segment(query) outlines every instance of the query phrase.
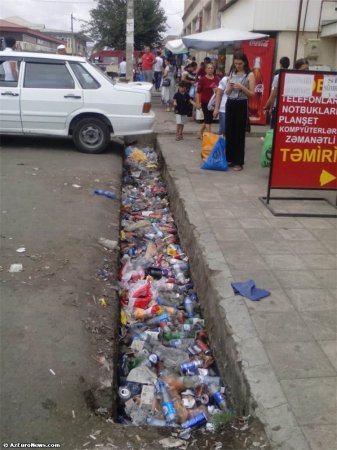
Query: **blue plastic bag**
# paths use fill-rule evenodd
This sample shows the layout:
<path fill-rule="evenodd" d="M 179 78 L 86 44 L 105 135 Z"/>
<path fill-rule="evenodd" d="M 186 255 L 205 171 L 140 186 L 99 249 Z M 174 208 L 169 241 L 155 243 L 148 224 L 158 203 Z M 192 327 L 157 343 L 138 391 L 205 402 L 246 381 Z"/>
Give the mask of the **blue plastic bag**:
<path fill-rule="evenodd" d="M 219 137 L 219 138 L 213 148 L 206 161 L 201 165 L 201 169 L 209 170 L 228 171 L 228 165 L 225 154 L 225 141 L 223 137 Z"/>

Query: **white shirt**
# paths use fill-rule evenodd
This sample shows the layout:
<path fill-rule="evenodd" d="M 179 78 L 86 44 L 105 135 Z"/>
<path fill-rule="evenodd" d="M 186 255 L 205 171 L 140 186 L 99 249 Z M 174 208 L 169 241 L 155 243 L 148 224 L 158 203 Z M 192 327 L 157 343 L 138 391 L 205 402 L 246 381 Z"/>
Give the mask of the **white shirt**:
<path fill-rule="evenodd" d="M 16 76 L 17 72 L 17 63 L 16 61 L 12 61 L 6 60 L 8 61 L 4 61 L 4 62 L 2 65 L 5 75 L 5 81 L 15 81 L 17 80 Z M 6 52 L 13 52 L 13 49 L 9 47 L 7 47 L 3 50 Z M 14 64 L 16 68 L 16 73 L 15 75 L 13 74 L 12 65 Z"/>
<path fill-rule="evenodd" d="M 163 63 L 163 59 L 159 56 L 158 56 L 155 58 L 154 71 L 159 72 L 163 71 L 162 70 Z"/>
<path fill-rule="evenodd" d="M 277 90 L 278 86 L 279 76 L 279 74 L 276 74 L 273 79 L 272 84 L 272 90 Z M 277 95 L 274 100 L 273 108 L 274 107 L 275 109 L 277 102 Z"/>
<path fill-rule="evenodd" d="M 219 108 L 219 112 L 224 113 L 225 113 L 226 110 L 227 94 L 224 92 L 222 96 Z M 221 80 L 218 86 L 218 88 L 222 90 L 223 91 L 225 91 L 227 85 L 228 79 L 227 75 L 226 77 L 225 75 Z"/>
<path fill-rule="evenodd" d="M 120 74 L 124 74 L 125 76 L 127 69 L 126 71 L 127 65 L 126 61 L 122 61 L 119 65 L 119 72 Z"/>

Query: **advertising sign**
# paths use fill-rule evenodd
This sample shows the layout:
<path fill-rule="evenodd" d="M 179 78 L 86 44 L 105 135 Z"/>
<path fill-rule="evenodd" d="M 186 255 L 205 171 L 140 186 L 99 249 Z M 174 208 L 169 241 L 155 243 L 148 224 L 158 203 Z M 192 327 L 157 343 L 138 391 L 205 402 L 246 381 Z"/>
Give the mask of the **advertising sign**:
<path fill-rule="evenodd" d="M 273 64 L 274 44 L 274 39 L 270 38 L 268 39 L 263 39 L 247 41 L 241 44 L 242 51 L 246 54 L 251 68 L 254 74 L 255 80 L 255 95 L 249 98 L 248 105 L 249 117 L 251 124 L 266 124 L 266 117 L 264 113 L 263 108 L 269 96 L 269 92 L 271 84 L 271 79 L 272 75 L 271 70 Z"/>
<path fill-rule="evenodd" d="M 316 71 L 288 71 L 280 71 L 278 92 L 277 113 L 277 123 L 274 133 L 273 151 L 270 171 L 269 188 L 282 188 L 336 190 L 337 186 L 337 73 Z"/>

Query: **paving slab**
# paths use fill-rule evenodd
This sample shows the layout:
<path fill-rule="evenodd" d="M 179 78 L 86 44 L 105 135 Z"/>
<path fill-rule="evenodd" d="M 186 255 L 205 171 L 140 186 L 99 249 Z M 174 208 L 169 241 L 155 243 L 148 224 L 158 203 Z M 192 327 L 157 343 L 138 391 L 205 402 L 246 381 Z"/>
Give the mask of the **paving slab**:
<path fill-rule="evenodd" d="M 232 383 L 234 399 L 238 407 L 247 408 L 262 420 L 274 448 L 289 450 L 334 450 L 336 441 L 337 404 L 336 399 L 337 366 L 336 357 L 336 262 L 337 221 L 331 218 L 275 217 L 258 198 L 266 195 L 268 182 L 268 170 L 259 166 L 261 139 L 267 127 L 254 127 L 254 133 L 246 137 L 246 163 L 242 172 L 228 172 L 205 171 L 200 169 L 200 142 L 196 137 L 200 126 L 192 120 L 186 124 L 184 140 L 177 143 L 175 139 L 175 114 L 164 112 L 161 106 L 156 105 L 157 121 L 156 128 L 158 152 L 163 156 L 165 177 L 181 240 L 189 255 L 194 282 L 197 288 L 212 341 L 217 349 L 216 358 L 228 381 Z M 314 191 L 301 192 L 288 190 L 281 193 L 285 200 L 275 202 L 274 208 L 295 212 L 336 211 L 327 202 L 311 201 L 310 197 L 325 197 L 333 204 L 337 193 Z M 230 282 L 254 279 L 257 286 L 269 290 L 271 295 L 256 303 L 233 294 Z M 286 197 L 308 197 L 303 201 L 290 201 Z"/>

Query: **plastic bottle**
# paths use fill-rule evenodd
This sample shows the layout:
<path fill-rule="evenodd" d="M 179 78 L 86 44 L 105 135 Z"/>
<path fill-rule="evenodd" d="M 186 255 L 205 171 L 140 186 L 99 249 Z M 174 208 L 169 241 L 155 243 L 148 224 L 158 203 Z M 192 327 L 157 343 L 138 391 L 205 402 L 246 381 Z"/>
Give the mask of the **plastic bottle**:
<path fill-rule="evenodd" d="M 194 340 L 195 339 L 189 338 L 184 338 L 182 339 L 174 339 L 166 341 L 165 342 L 164 340 L 162 344 L 167 347 L 176 348 L 180 348 L 178 349 L 182 350 L 186 351 L 189 346 L 193 344 Z"/>
<path fill-rule="evenodd" d="M 163 336 L 164 340 L 168 341 L 173 340 L 182 339 L 186 337 L 187 337 L 186 333 L 182 331 L 169 331 L 165 332 L 164 332 Z"/>
<path fill-rule="evenodd" d="M 199 376 L 201 380 L 201 382 L 207 385 L 208 385 L 212 384 L 216 386 L 220 386 L 221 378 L 217 376 L 212 376 L 207 375 L 203 376 Z"/>
<path fill-rule="evenodd" d="M 169 316 L 166 312 L 160 315 L 146 320 L 146 325 L 151 326 L 156 326 L 160 325 L 161 322 L 165 322 L 169 321 Z"/>
<path fill-rule="evenodd" d="M 130 330 L 133 337 L 133 339 L 140 340 L 146 342 L 147 342 L 151 339 L 150 338 L 149 334 L 144 331 L 140 331 L 136 329 L 131 329 L 133 330 Z"/>
<path fill-rule="evenodd" d="M 184 305 L 187 315 L 188 318 L 192 318 L 194 314 L 194 303 L 190 296 L 186 296 L 184 300 Z"/>
<path fill-rule="evenodd" d="M 187 376 L 179 377 L 179 380 L 183 383 L 186 388 L 189 388 L 197 386 L 201 384 L 205 384 L 208 385 L 212 384 L 218 387 L 220 386 L 220 377 L 216 377 L 205 375 L 206 376 L 198 375 L 194 375 L 192 376 Z"/>
<path fill-rule="evenodd" d="M 156 234 L 159 238 L 163 238 L 164 234 L 159 228 L 157 224 L 156 223 L 152 223 L 152 226 L 154 230 L 156 233 Z"/>
<path fill-rule="evenodd" d="M 164 427 L 171 426 L 165 421 L 167 420 L 157 418 L 152 416 L 148 416 L 146 420 L 147 425 L 160 427 Z"/>
<path fill-rule="evenodd" d="M 94 191 L 96 195 L 104 196 L 109 198 L 114 199 L 116 198 L 116 194 L 114 192 L 105 190 L 98 189 Z"/>
<path fill-rule="evenodd" d="M 209 386 L 209 391 L 212 396 L 212 397 L 219 408 L 224 411 L 228 411 L 228 408 L 225 400 L 217 385 L 211 384 Z"/>
<path fill-rule="evenodd" d="M 183 272 L 181 271 L 175 271 L 176 275 L 175 276 L 176 282 L 181 285 L 183 285 L 187 283 L 187 280 Z"/>
<path fill-rule="evenodd" d="M 187 271 L 189 267 L 187 262 L 183 261 L 176 260 L 174 261 L 178 261 L 172 265 L 173 270 L 178 271 Z"/>
<path fill-rule="evenodd" d="M 168 292 L 169 291 L 173 291 L 177 288 L 176 287 L 174 282 L 169 282 L 164 278 L 163 278 L 157 282 L 156 283 L 156 287 L 158 291 Z"/>
<path fill-rule="evenodd" d="M 163 381 L 159 380 L 157 384 L 158 390 L 160 392 L 162 401 L 162 406 L 164 413 L 165 419 L 168 424 L 172 424 L 176 422 L 176 413 L 173 402 L 169 393 L 167 386 Z"/>

